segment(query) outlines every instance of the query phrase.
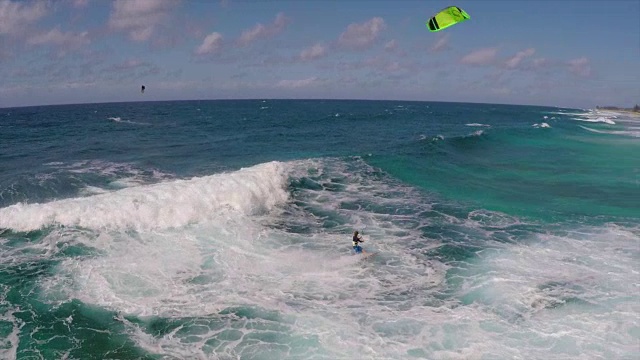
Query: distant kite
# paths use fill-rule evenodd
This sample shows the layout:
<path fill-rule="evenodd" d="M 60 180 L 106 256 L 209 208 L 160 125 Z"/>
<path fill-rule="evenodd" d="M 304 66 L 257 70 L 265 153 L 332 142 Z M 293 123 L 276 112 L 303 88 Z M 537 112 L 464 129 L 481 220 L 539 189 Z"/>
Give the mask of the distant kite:
<path fill-rule="evenodd" d="M 141 87 L 141 93 L 144 93 L 145 89 L 145 87 L 143 84 Z"/>
<path fill-rule="evenodd" d="M 470 16 L 463 10 L 458 7 L 454 6 L 450 6 L 440 11 L 427 22 L 427 26 L 431 32 L 436 32 L 444 29 L 456 24 L 470 19 Z"/>

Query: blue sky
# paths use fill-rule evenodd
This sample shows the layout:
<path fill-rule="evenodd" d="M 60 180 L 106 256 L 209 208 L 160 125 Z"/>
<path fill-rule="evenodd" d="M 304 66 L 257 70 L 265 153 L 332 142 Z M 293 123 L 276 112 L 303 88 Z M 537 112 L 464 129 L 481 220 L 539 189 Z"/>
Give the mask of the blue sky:
<path fill-rule="evenodd" d="M 211 0 L 70 0 L 24 1 L 0 0 L 0 107 L 48 104 L 187 99 L 292 98 L 382 99 L 529 104 L 590 108 L 600 105 L 631 106 L 640 102 L 640 0 L 531 1 L 519 0 L 488 1 L 472 0 L 441 1 L 323 0 L 261 1 Z M 424 23 L 439 10 L 454 4 L 469 13 L 472 19 L 437 33 L 430 33 Z M 145 94 L 140 93 L 140 85 L 146 85 Z"/>

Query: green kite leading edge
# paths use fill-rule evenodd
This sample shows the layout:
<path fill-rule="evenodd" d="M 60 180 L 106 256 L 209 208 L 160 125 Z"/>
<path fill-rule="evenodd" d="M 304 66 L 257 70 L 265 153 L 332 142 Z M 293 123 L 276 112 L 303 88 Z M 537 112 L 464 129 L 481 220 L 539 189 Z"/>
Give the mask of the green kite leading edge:
<path fill-rule="evenodd" d="M 456 24 L 470 19 L 470 16 L 463 10 L 458 7 L 454 6 L 450 6 L 440 11 L 427 22 L 427 26 L 431 32 L 436 32 L 444 29 Z"/>

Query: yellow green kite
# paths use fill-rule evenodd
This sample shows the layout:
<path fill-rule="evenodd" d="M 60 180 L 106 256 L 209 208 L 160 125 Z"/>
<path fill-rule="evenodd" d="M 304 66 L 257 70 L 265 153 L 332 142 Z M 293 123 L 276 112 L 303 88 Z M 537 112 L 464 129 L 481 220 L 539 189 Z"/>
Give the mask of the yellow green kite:
<path fill-rule="evenodd" d="M 440 11 L 427 22 L 427 26 L 431 32 L 436 32 L 444 29 L 456 24 L 470 19 L 470 16 L 463 10 L 458 7 L 454 6 L 450 6 Z"/>

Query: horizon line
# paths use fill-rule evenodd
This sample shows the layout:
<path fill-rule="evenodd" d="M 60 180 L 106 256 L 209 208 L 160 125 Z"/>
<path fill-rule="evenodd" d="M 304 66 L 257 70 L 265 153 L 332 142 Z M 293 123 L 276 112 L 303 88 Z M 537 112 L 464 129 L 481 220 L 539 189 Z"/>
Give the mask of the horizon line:
<path fill-rule="evenodd" d="M 509 106 L 528 106 L 554 108 L 577 110 L 588 110 L 583 108 L 552 105 L 526 104 L 498 103 L 477 102 L 469 101 L 455 101 L 433 100 L 410 100 L 388 99 L 352 98 L 230 98 L 226 99 L 218 98 L 212 98 L 208 99 L 183 99 L 161 100 L 112 101 L 77 103 L 58 103 L 31 105 L 27 105 L 4 107 L 0 107 L 0 110 L 25 108 L 63 106 L 88 105 L 118 104 L 137 103 L 150 103 L 173 102 L 214 101 L 222 102 L 225 101 L 312 101 L 368 101 L 391 102 L 438 103 L 465 104 Z"/>

